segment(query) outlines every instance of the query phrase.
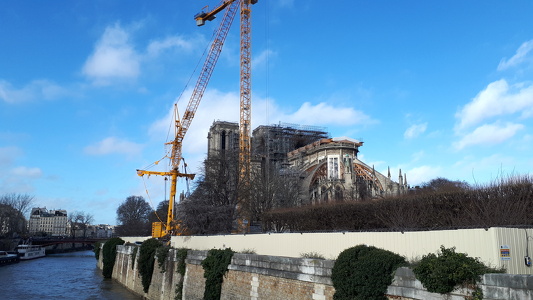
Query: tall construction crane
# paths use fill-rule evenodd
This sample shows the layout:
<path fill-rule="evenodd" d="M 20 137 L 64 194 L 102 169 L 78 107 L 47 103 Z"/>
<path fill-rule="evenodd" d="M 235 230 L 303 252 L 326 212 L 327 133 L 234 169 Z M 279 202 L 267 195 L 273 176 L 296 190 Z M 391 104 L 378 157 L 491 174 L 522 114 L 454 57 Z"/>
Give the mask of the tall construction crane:
<path fill-rule="evenodd" d="M 203 11 L 195 16 L 198 27 L 204 25 L 206 21 L 210 21 L 214 19 L 216 14 L 221 11 L 224 7 L 233 3 L 240 3 L 240 112 L 239 135 L 239 194 L 238 213 L 239 217 L 240 231 L 246 230 L 246 225 L 243 221 L 249 218 L 248 206 L 249 196 L 251 148 L 251 5 L 256 4 L 258 0 L 224 0 L 218 7 L 207 13 Z"/>
<path fill-rule="evenodd" d="M 175 136 L 173 141 L 166 143 L 171 146 L 170 163 L 171 171 L 164 172 L 141 170 L 137 170 L 138 176 L 151 175 L 170 176 L 170 187 L 169 204 L 166 223 L 156 222 L 152 224 L 152 237 L 162 237 L 176 233 L 178 228 L 174 222 L 174 206 L 176 193 L 177 177 L 184 177 L 190 179 L 194 179 L 195 174 L 188 174 L 180 172 L 179 168 L 182 157 L 182 152 L 183 140 L 192 121 L 206 88 L 222 49 L 225 40 L 235 16 L 240 1 L 251 1 L 249 0 L 231 0 L 229 1 L 224 1 L 216 8 L 212 11 L 207 13 L 203 12 L 194 16 L 198 24 L 207 20 L 213 20 L 217 13 L 227 8 L 223 18 L 215 34 L 214 38 L 186 109 L 180 121 L 177 110 L 177 106 L 175 103 Z"/>

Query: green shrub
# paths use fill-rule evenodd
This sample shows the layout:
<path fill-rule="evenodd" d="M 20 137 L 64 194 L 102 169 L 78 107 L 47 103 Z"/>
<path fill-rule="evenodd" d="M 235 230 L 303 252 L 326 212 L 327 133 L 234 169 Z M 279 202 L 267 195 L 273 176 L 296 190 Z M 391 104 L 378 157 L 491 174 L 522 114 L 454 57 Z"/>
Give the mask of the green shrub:
<path fill-rule="evenodd" d="M 305 258 L 323 259 L 325 259 L 325 257 L 321 254 L 317 252 L 307 252 L 305 253 L 300 253 L 300 257 Z"/>
<path fill-rule="evenodd" d="M 139 254 L 138 268 L 142 283 L 144 293 L 148 292 L 149 287 L 151 283 L 155 260 L 155 255 L 157 248 L 161 247 L 161 242 L 156 239 L 152 238 L 143 242 L 140 247 Z"/>
<path fill-rule="evenodd" d="M 176 259 L 178 263 L 178 266 L 177 271 L 180 275 L 185 276 L 186 269 L 186 265 L 185 260 L 188 254 L 188 250 L 190 249 L 184 248 L 180 248 L 176 250 Z"/>
<path fill-rule="evenodd" d="M 134 267 L 135 261 L 137 255 L 138 249 L 138 248 L 136 245 L 133 249 L 131 260 L 132 260 L 131 268 L 133 271 Z"/>
<path fill-rule="evenodd" d="M 416 265 L 413 270 L 417 278 L 428 291 L 436 293 L 445 294 L 452 292 L 457 285 L 468 286 L 476 286 L 476 282 L 480 280 L 481 276 L 486 273 L 500 273 L 503 271 L 490 268 L 486 266 L 476 258 L 468 257 L 467 254 L 455 252 L 455 247 L 447 248 L 441 246 L 440 251 L 436 254 L 431 253 L 424 256 Z"/>
<path fill-rule="evenodd" d="M 170 248 L 172 248 L 169 246 L 162 246 L 156 249 L 156 255 L 158 262 L 158 264 L 161 270 L 161 273 L 164 273 L 166 270 L 166 262 Z"/>
<path fill-rule="evenodd" d="M 238 253 L 247 254 L 256 254 L 256 250 L 252 248 L 248 248 L 244 249 L 238 252 Z"/>
<path fill-rule="evenodd" d="M 188 252 L 189 249 L 185 248 L 180 248 L 176 250 L 177 272 L 181 275 L 179 281 L 176 286 L 176 293 L 175 300 L 180 300 L 182 299 L 183 287 L 184 278 L 186 271 L 186 265 L 185 260 L 187 256 Z"/>
<path fill-rule="evenodd" d="M 104 278 L 111 278 L 116 257 L 116 245 L 122 245 L 126 242 L 119 238 L 113 238 L 106 241 L 102 248 L 103 260 L 103 269 L 102 271 Z"/>
<path fill-rule="evenodd" d="M 99 260 L 100 253 L 101 247 L 101 243 L 102 245 L 101 241 L 96 241 L 98 242 L 95 242 L 94 246 L 93 251 L 95 255 L 96 260 Z"/>
<path fill-rule="evenodd" d="M 399 255 L 389 251 L 371 246 L 359 245 L 347 249 L 340 253 L 333 267 L 331 277 L 335 291 L 333 299 L 338 300 L 357 300 L 386 299 L 385 294 L 388 286 L 392 283 L 394 271 L 399 267 L 406 264 L 405 259 Z"/>
<path fill-rule="evenodd" d="M 223 250 L 217 249 L 213 249 L 209 250 L 206 259 L 202 260 L 202 264 L 204 271 L 204 278 L 206 278 L 205 288 L 204 293 L 204 300 L 216 300 L 220 299 L 222 284 L 224 275 L 227 271 L 227 267 L 231 262 L 232 257 L 234 253 L 230 248 Z"/>

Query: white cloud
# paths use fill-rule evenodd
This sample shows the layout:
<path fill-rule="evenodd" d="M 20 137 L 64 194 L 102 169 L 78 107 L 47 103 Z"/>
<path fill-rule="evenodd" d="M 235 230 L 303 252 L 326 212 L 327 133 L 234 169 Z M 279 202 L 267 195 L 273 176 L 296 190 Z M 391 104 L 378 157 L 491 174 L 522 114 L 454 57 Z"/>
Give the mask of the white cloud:
<path fill-rule="evenodd" d="M 252 63 L 253 68 L 257 68 L 261 66 L 266 66 L 266 65 L 270 60 L 271 59 L 277 56 L 277 53 L 269 49 L 267 49 L 258 54 L 253 56 Z"/>
<path fill-rule="evenodd" d="M 415 124 L 409 127 L 404 133 L 404 138 L 408 139 L 412 139 L 417 137 L 421 134 L 425 132 L 427 128 L 427 123 L 424 123 L 420 124 Z"/>
<path fill-rule="evenodd" d="M 283 112 L 273 99 L 269 99 L 253 96 L 252 113 L 252 130 L 260 125 L 266 125 L 280 122 L 322 126 L 337 125 L 348 127 L 358 124 L 366 124 L 376 122 L 361 112 L 349 107 L 336 107 L 326 103 L 312 104 L 307 102 L 295 111 L 291 113 Z M 214 121 L 219 120 L 239 123 L 240 101 L 238 93 L 230 92 L 226 93 L 213 89 L 208 89 L 205 93 L 193 120 L 184 139 L 182 151 L 191 171 L 196 172 L 198 166 L 197 162 L 203 159 L 207 152 L 207 135 L 210 127 Z M 172 106 L 164 117 L 153 122 L 149 129 L 149 134 L 152 140 L 167 142 L 164 138 L 170 133 L 169 140 L 174 138 L 174 110 Z M 188 90 L 183 95 L 179 103 L 179 117 L 183 116 L 192 91 Z"/>
<path fill-rule="evenodd" d="M 148 46 L 146 51 L 148 56 L 159 56 L 163 52 L 168 50 L 177 48 L 182 50 L 189 51 L 193 50 L 197 42 L 192 40 L 188 40 L 182 37 L 178 36 L 172 36 L 166 38 L 162 40 L 155 40 L 150 42 Z"/>
<path fill-rule="evenodd" d="M 501 143 L 507 140 L 515 135 L 517 131 L 521 130 L 525 127 L 521 124 L 508 123 L 503 126 L 496 124 L 486 124 L 481 126 L 477 128 L 472 132 L 466 135 L 459 141 L 454 144 L 455 148 L 459 150 L 469 146 L 478 145 L 493 145 Z"/>
<path fill-rule="evenodd" d="M 23 155 L 22 149 L 12 146 L 0 147 L 0 166 L 4 171 L 0 173 L 0 190 L 4 193 L 32 193 L 35 189 L 33 183 L 34 179 L 41 179 L 43 174 L 41 169 L 36 167 L 15 166 L 16 159 Z"/>
<path fill-rule="evenodd" d="M 307 125 L 311 124 L 320 126 L 337 125 L 347 126 L 354 125 L 375 123 L 376 121 L 362 112 L 350 107 L 336 107 L 323 102 L 314 105 L 309 102 L 304 102 L 298 110 L 293 113 L 287 113 L 280 115 L 280 120 L 285 120 L 285 122 Z"/>
<path fill-rule="evenodd" d="M 86 61 L 82 71 L 84 75 L 90 78 L 98 85 L 109 85 L 113 79 L 134 79 L 138 77 L 140 73 L 140 56 L 136 52 L 129 40 L 129 33 L 122 28 L 118 23 L 114 25 L 107 27 L 101 38 L 96 45 L 93 53 Z"/>
<path fill-rule="evenodd" d="M 524 42 L 517 50 L 514 56 L 507 60 L 503 58 L 498 66 L 498 70 L 503 70 L 520 65 L 521 64 L 528 61 L 533 61 L 533 56 L 532 58 L 529 54 L 533 51 L 533 40 L 529 40 L 531 41 Z"/>
<path fill-rule="evenodd" d="M 11 173 L 16 176 L 27 178 L 40 178 L 42 175 L 42 170 L 39 168 L 33 167 L 35 168 L 31 168 L 20 166 L 22 167 L 17 167 L 11 170 Z"/>
<path fill-rule="evenodd" d="M 32 101 L 57 99 L 67 94 L 67 90 L 52 82 L 45 80 L 35 80 L 23 87 L 19 89 L 14 88 L 11 83 L 4 80 L 0 80 L 0 99 L 10 104 Z"/>
<path fill-rule="evenodd" d="M 509 85 L 505 79 L 502 79 L 491 83 L 482 91 L 469 103 L 464 106 L 456 115 L 458 122 L 456 126 L 456 130 L 460 130 L 477 124 L 489 118 L 497 116 L 507 115 L 519 112 L 522 112 L 522 117 L 528 117 L 533 110 L 533 84 L 528 85 L 524 83 L 512 85 Z"/>
<path fill-rule="evenodd" d="M 0 147 L 0 166 L 3 170 L 4 169 L 13 164 L 16 158 L 22 154 L 22 151 L 18 148 L 13 146 L 9 146 L 7 147 Z"/>
<path fill-rule="evenodd" d="M 441 167 L 424 165 L 425 166 L 416 167 L 408 170 L 404 173 L 407 178 L 407 183 L 411 186 L 415 186 L 429 181 L 442 175 L 443 171 Z"/>
<path fill-rule="evenodd" d="M 424 150 L 419 150 L 421 151 L 416 152 L 411 155 L 413 163 L 414 162 L 421 160 L 424 156 L 425 158 L 426 154 Z"/>
<path fill-rule="evenodd" d="M 100 155 L 117 154 L 136 155 L 140 153 L 143 147 L 142 145 L 138 144 L 125 140 L 114 137 L 108 137 L 92 145 L 85 147 L 84 152 L 90 155 Z"/>

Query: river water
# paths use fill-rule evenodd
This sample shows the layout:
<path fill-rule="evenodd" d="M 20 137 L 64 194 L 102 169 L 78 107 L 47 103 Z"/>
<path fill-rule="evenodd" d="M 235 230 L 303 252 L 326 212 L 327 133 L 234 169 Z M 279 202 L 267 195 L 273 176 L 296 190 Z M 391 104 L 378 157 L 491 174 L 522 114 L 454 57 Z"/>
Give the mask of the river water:
<path fill-rule="evenodd" d="M 84 251 L 50 255 L 45 257 L 3 266 L 0 267 L 0 299 L 5 300 L 32 299 L 82 299 L 99 300 L 142 299 L 137 296 L 115 281 L 103 278 L 101 270 L 96 267 L 96 260 L 93 251 Z"/>

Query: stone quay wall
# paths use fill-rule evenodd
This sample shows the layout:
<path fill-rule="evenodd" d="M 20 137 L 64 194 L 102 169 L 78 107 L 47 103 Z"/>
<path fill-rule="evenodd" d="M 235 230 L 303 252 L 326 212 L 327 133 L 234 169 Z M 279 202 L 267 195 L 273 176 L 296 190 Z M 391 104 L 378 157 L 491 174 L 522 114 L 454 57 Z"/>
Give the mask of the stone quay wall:
<path fill-rule="evenodd" d="M 333 260 L 285 257 L 235 253 L 229 266 L 222 285 L 221 299 L 244 300 L 269 299 L 294 299 L 331 300 L 335 291 L 331 281 L 331 271 L 334 264 Z M 138 255 L 132 260 L 134 246 L 120 245 L 117 249 L 117 255 L 112 277 L 130 290 L 146 299 L 154 300 L 158 299 L 167 300 L 176 299 L 176 290 L 182 278 L 178 271 L 175 250 L 171 249 L 164 266 L 164 273 L 156 260 L 151 284 L 148 293 L 144 293 L 140 276 L 137 269 Z M 485 274 L 480 283 L 485 299 L 495 300 L 514 299 L 533 299 L 533 275 Z M 460 288 L 449 295 L 434 294 L 426 291 L 409 268 L 399 268 L 395 274 L 393 282 L 387 290 L 388 299 L 401 300 L 421 299 L 426 300 L 454 300 L 465 299 L 472 291 Z M 208 251 L 189 250 L 186 260 L 186 271 L 183 281 L 182 299 L 193 300 L 202 299 L 205 287 L 204 271 L 201 264 Z M 102 268 L 102 254 L 97 267 Z"/>

